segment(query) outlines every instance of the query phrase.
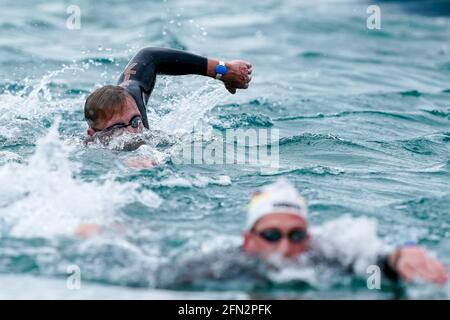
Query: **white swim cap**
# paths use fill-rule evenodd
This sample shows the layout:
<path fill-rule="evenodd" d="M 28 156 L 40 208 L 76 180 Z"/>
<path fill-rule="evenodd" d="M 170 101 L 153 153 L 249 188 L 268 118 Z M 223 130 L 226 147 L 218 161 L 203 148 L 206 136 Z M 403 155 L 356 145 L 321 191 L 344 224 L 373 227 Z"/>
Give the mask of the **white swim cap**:
<path fill-rule="evenodd" d="M 307 218 L 307 206 L 304 199 L 290 182 L 283 178 L 278 180 L 274 183 L 263 187 L 260 192 L 253 196 L 251 200 L 250 199 L 246 228 L 249 231 L 260 218 L 268 214 L 285 213 L 296 215 L 306 220 Z"/>

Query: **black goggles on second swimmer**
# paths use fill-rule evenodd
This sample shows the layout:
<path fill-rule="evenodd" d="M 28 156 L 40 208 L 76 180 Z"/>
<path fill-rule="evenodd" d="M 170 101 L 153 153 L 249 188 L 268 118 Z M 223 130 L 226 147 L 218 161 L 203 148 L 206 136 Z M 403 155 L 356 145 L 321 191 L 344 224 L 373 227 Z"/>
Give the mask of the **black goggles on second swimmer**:
<path fill-rule="evenodd" d="M 113 132 L 117 130 L 126 128 L 130 126 L 133 128 L 139 128 L 139 127 L 142 122 L 142 117 L 139 115 L 135 115 L 137 116 L 132 117 L 128 124 L 119 123 L 108 127 L 102 130 L 93 128 L 94 131 L 97 132 Z"/>
<path fill-rule="evenodd" d="M 295 243 L 300 243 L 306 239 L 307 237 L 307 231 L 303 229 L 293 229 L 291 230 L 285 235 L 281 230 L 275 228 L 266 229 L 266 230 L 255 232 L 263 239 L 268 242 L 275 243 L 279 241 L 284 237 L 287 236 L 290 242 Z"/>

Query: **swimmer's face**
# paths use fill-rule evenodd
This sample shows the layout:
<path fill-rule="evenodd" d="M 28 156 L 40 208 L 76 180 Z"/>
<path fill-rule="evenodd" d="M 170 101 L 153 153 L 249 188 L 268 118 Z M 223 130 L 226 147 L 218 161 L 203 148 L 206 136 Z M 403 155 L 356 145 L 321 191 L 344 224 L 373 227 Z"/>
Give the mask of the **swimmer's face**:
<path fill-rule="evenodd" d="M 123 133 L 127 131 L 131 133 L 138 133 L 142 131 L 144 127 L 141 119 L 138 127 L 134 128 L 133 126 L 129 125 L 132 119 L 136 117 L 141 117 L 139 110 L 133 98 L 131 97 L 128 99 L 126 99 L 126 103 L 118 110 L 113 113 L 110 118 L 97 121 L 94 128 L 88 128 L 87 133 L 89 136 L 93 136 L 97 132 L 106 131 L 116 125 L 128 125 L 126 128 L 114 129 L 114 135 L 118 135 Z"/>
<path fill-rule="evenodd" d="M 306 250 L 310 237 L 307 233 L 307 222 L 299 216 L 293 215 L 288 213 L 284 214 L 276 213 L 278 214 L 269 214 L 264 216 L 256 222 L 252 230 L 244 232 L 244 241 L 243 248 L 245 252 L 251 255 L 256 255 L 264 258 L 268 258 L 274 254 L 281 255 L 287 258 L 294 258 Z"/>

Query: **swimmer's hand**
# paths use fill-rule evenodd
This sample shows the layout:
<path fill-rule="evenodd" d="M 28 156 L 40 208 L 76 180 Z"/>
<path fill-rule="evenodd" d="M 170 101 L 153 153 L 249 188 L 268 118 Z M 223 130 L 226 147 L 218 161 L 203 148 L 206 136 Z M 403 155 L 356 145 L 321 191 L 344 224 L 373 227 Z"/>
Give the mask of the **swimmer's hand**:
<path fill-rule="evenodd" d="M 249 86 L 249 82 L 251 81 L 252 65 L 248 62 L 240 60 L 234 60 L 226 63 L 227 68 L 227 72 L 221 79 L 224 83 L 226 88 L 230 93 L 235 94 L 237 89 L 247 89 Z"/>
<path fill-rule="evenodd" d="M 389 263 L 392 269 L 396 271 L 403 280 L 409 282 L 418 277 L 423 278 L 421 279 L 441 285 L 445 285 L 448 280 L 448 272 L 445 266 L 441 263 L 428 255 L 425 250 L 417 246 L 399 248 L 389 256 Z"/>
<path fill-rule="evenodd" d="M 230 93 L 235 94 L 237 89 L 247 89 L 251 80 L 252 66 L 249 62 L 241 60 L 231 60 L 233 61 L 224 62 L 227 68 L 227 72 L 220 80 L 224 82 L 226 88 Z M 208 75 L 215 78 L 216 74 L 215 72 L 215 68 L 219 61 L 210 59 L 208 61 Z"/>
<path fill-rule="evenodd" d="M 101 235 L 106 231 L 111 231 L 115 233 L 124 234 L 125 234 L 126 230 L 125 226 L 121 224 L 117 223 L 105 227 L 101 227 L 100 225 L 93 223 L 83 223 L 79 225 L 78 225 L 74 231 L 74 235 L 81 238 L 88 238 L 97 237 Z"/>
<path fill-rule="evenodd" d="M 128 167 L 135 169 L 144 169 L 156 166 L 157 164 L 154 160 L 139 156 L 128 157 L 124 162 L 124 164 Z"/>
<path fill-rule="evenodd" d="M 99 225 L 92 223 L 84 223 L 82 224 L 81 224 L 75 229 L 74 234 L 75 236 L 83 238 L 88 238 L 96 236 L 99 236 L 101 233 L 101 228 Z"/>

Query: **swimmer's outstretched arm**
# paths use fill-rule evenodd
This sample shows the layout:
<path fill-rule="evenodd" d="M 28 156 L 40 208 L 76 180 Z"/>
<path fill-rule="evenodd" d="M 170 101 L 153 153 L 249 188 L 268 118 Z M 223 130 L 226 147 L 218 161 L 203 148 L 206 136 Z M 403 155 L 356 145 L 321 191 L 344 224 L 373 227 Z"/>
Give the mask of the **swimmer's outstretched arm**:
<path fill-rule="evenodd" d="M 204 57 L 183 51 L 171 49 L 150 47 L 142 49 L 133 57 L 120 77 L 119 84 L 126 86 L 130 83 L 137 82 L 146 95 L 149 95 L 153 89 L 155 80 L 157 74 L 176 75 L 183 75 L 194 74 L 207 76 L 215 78 L 216 74 L 215 69 L 219 61 L 215 59 Z M 248 62 L 241 60 L 234 60 L 225 62 L 227 69 L 226 74 L 222 76 L 220 80 L 224 82 L 225 86 L 229 92 L 234 94 L 237 89 L 246 89 L 251 81 L 252 65 Z"/>

